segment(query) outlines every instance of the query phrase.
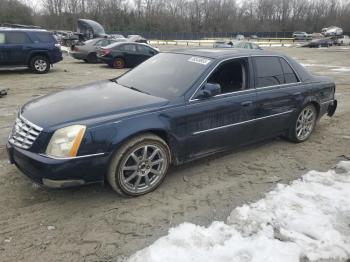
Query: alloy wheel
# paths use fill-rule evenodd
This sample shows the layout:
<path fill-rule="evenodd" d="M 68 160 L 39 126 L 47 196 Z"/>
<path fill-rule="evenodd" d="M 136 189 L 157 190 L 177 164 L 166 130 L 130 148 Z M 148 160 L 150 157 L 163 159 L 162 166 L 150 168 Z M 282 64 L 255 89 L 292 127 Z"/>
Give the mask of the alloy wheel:
<path fill-rule="evenodd" d="M 35 59 L 34 65 L 35 69 L 40 72 L 44 72 L 47 68 L 47 66 L 48 66 L 46 61 L 42 59 L 37 59 L 36 61 Z"/>
<path fill-rule="evenodd" d="M 137 148 L 137 149 L 132 151 L 124 160 L 121 165 L 120 171 L 121 185 L 125 190 L 131 193 L 141 193 L 150 190 L 157 185 L 159 180 L 164 176 L 168 165 L 167 160 L 166 154 L 160 146 L 147 144 Z"/>
<path fill-rule="evenodd" d="M 315 125 L 316 118 L 316 114 L 315 110 L 313 106 L 308 106 L 303 109 L 299 115 L 297 119 L 296 126 L 296 138 L 302 141 L 305 140 L 309 137 L 313 130 Z"/>

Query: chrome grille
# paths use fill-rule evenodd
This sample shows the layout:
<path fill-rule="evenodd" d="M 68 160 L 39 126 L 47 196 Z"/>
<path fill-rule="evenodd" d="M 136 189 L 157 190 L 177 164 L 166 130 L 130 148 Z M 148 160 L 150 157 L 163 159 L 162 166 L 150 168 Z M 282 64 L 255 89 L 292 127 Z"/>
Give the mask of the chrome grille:
<path fill-rule="evenodd" d="M 9 138 L 9 142 L 14 145 L 21 148 L 25 149 L 29 149 L 33 144 L 39 135 L 42 130 L 42 128 L 32 123 L 21 116 L 19 116 L 16 120 L 15 124 L 12 130 L 12 132 Z"/>

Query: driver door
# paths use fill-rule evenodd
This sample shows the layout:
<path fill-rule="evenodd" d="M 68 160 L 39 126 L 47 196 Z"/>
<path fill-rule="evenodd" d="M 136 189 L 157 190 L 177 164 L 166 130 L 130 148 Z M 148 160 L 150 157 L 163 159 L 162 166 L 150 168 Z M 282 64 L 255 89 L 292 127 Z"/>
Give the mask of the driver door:
<path fill-rule="evenodd" d="M 204 88 L 205 82 L 219 84 L 221 88 L 221 94 L 211 97 L 198 99 L 195 94 L 186 107 L 188 133 L 187 146 L 188 158 L 195 158 L 234 147 L 249 143 L 253 139 L 254 133 L 254 124 L 256 105 L 256 93 L 254 88 L 251 88 L 251 81 L 249 72 L 250 64 L 248 58 L 240 58 L 222 62 L 207 79 L 198 91 Z"/>

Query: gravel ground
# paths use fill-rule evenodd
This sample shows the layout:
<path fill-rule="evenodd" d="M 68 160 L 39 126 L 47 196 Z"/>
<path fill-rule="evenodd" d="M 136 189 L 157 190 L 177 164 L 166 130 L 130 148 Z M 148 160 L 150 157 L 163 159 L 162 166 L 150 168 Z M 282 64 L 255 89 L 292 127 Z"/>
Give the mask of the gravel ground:
<path fill-rule="evenodd" d="M 169 228 L 185 221 L 191 222 L 201 225 L 208 225 L 212 220 L 224 220 L 235 207 L 262 198 L 264 194 L 274 188 L 277 182 L 287 183 L 298 178 L 309 170 L 314 169 L 325 171 L 335 166 L 338 161 L 350 157 L 350 49 L 338 47 L 326 49 L 274 48 L 290 55 L 307 66 L 312 72 L 333 77 L 337 84 L 338 111 L 332 119 L 326 117 L 321 120 L 311 138 L 303 144 L 294 144 L 279 138 L 242 149 L 202 159 L 180 167 L 172 168 L 163 184 L 154 192 L 138 198 L 128 199 L 120 197 L 109 188 L 95 185 L 63 190 L 48 190 L 36 186 L 13 166 L 8 163 L 5 150 L 5 143 L 19 106 L 33 97 L 63 89 L 70 86 L 119 75 L 124 70 L 115 70 L 99 64 L 91 65 L 79 62 L 67 57 L 46 75 L 36 75 L 23 70 L 0 70 L 0 88 L 10 88 L 8 96 L 0 99 L 0 252 L 0 261 L 116 261 L 148 245 L 161 236 L 166 234 Z"/>

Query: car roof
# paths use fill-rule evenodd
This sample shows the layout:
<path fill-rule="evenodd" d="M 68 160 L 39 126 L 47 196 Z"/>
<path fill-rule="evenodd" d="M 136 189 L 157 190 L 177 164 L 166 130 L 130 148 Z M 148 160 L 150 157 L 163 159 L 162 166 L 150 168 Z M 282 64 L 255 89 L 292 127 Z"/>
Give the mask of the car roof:
<path fill-rule="evenodd" d="M 275 56 L 284 56 L 284 55 L 278 52 L 269 51 L 253 49 L 238 49 L 234 48 L 226 49 L 228 48 L 219 49 L 221 48 L 209 49 L 201 49 L 197 48 L 195 49 L 183 49 L 168 51 L 165 53 L 172 53 L 189 55 L 196 56 L 204 57 L 212 59 L 219 59 L 232 58 L 244 56 L 258 55 Z"/>
<path fill-rule="evenodd" d="M 127 40 L 128 41 L 117 42 L 119 41 L 115 42 L 114 42 L 104 48 L 112 47 L 125 44 L 133 44 L 141 46 L 145 46 L 150 47 L 154 49 L 154 47 L 147 45 L 149 44 L 134 42 Z"/>
<path fill-rule="evenodd" d="M 19 31 L 24 32 L 22 31 L 27 32 L 50 32 L 44 29 L 37 29 L 21 28 L 16 28 L 4 27 L 0 27 L 0 31 Z"/>

